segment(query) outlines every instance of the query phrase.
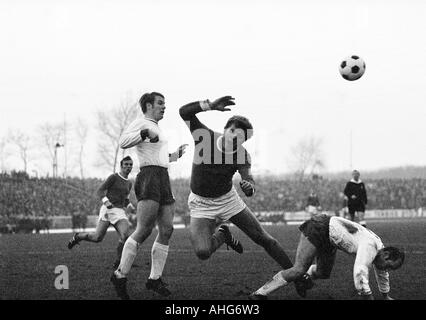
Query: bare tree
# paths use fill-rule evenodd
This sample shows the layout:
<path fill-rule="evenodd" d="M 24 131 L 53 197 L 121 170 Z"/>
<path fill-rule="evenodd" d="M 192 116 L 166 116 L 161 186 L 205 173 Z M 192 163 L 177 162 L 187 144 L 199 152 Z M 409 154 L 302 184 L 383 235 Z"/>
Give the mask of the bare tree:
<path fill-rule="evenodd" d="M 98 128 L 100 133 L 99 146 L 99 153 L 102 165 L 111 169 L 115 173 L 120 151 L 119 140 L 126 127 L 135 119 L 139 111 L 138 104 L 132 101 L 129 96 L 125 100 L 121 102 L 119 107 L 108 110 L 98 110 L 96 115 L 98 119 Z"/>
<path fill-rule="evenodd" d="M 62 124 L 58 124 L 54 125 L 50 123 L 43 123 L 39 128 L 40 138 L 46 152 L 45 154 L 52 164 L 53 174 L 54 177 L 57 177 L 57 169 L 58 165 L 57 158 L 57 149 L 64 146 L 61 142 L 63 138 L 63 129 Z"/>
<path fill-rule="evenodd" d="M 6 151 L 7 141 L 7 137 L 3 136 L 0 140 L 0 168 L 1 172 L 2 172 L 6 171 L 6 167 L 5 163 L 9 154 L 7 150 Z"/>
<path fill-rule="evenodd" d="M 80 172 L 80 175 L 83 180 L 84 176 L 84 148 L 87 141 L 87 139 L 89 128 L 87 122 L 83 120 L 79 117 L 76 121 L 75 132 L 77 138 L 78 146 L 79 144 L 78 150 L 78 160 Z"/>
<path fill-rule="evenodd" d="M 18 147 L 20 157 L 23 162 L 24 166 L 24 171 L 27 172 L 28 165 L 29 159 L 30 137 L 25 133 L 24 133 L 18 129 L 14 131 L 10 131 L 8 137 L 10 142 L 14 144 Z"/>
<path fill-rule="evenodd" d="M 310 175 L 314 174 L 317 170 L 322 169 L 325 167 L 323 152 L 323 142 L 321 138 L 316 137 L 312 136 L 308 136 L 303 138 L 294 145 L 291 150 L 291 154 L 290 165 L 293 169 L 297 177 L 302 180 L 309 171 Z"/>

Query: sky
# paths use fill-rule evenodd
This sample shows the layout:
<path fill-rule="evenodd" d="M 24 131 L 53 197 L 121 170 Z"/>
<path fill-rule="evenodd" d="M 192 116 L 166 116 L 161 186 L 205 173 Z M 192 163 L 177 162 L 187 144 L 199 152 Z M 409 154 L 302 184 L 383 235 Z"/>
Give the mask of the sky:
<path fill-rule="evenodd" d="M 87 175 L 101 177 L 109 171 L 100 167 L 97 147 L 96 110 L 114 108 L 129 96 L 136 102 L 144 92 L 158 91 L 166 96 L 166 114 L 160 125 L 168 136 L 171 152 L 182 143 L 189 143 L 190 147 L 179 163 L 170 165 L 171 177 L 189 176 L 193 149 L 189 132 L 178 114 L 179 107 L 189 102 L 232 95 L 237 103 L 228 114 L 212 111 L 201 114 L 200 119 L 212 129 L 221 131 L 226 120 L 235 113 L 249 117 L 254 127 L 254 138 L 246 143 L 252 155 L 254 172 L 289 173 L 292 147 L 305 137 L 312 136 L 322 140 L 326 171 L 366 170 L 405 165 L 425 165 L 426 83 L 426 2 L 418 0 L 324 1 L 305 0 L 293 1 L 239 1 L 235 0 L 219 1 L 135 1 L 125 0 L 85 1 L 41 0 L 37 1 L 3 0 L 0 4 L 0 138 L 18 129 L 29 134 L 32 140 L 30 168 L 44 175 L 50 170 L 49 164 L 38 159 L 37 128 L 41 124 L 67 121 L 71 135 L 74 121 L 79 117 L 91 124 L 85 159 Z M 344 58 L 354 54 L 361 56 L 366 63 L 366 72 L 361 79 L 349 83 L 340 76 L 338 66 Z M 15 148 L 9 144 L 5 164 L 8 169 L 23 167 Z M 77 175 L 75 151 L 68 149 L 68 171 Z M 63 151 L 59 150 L 59 171 L 63 170 Z"/>

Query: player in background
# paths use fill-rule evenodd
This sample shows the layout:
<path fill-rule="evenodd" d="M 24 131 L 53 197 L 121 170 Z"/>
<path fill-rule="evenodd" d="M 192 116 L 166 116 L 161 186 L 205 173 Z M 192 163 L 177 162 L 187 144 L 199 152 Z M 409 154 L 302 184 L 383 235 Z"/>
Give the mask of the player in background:
<path fill-rule="evenodd" d="M 380 238 L 371 231 L 356 223 L 340 217 L 322 215 L 318 215 L 305 222 L 299 227 L 301 234 L 297 250 L 295 263 L 293 267 L 279 272 L 267 283 L 248 297 L 253 300 L 266 300 L 268 294 L 302 276 L 306 279 L 329 279 L 333 267 L 337 249 L 356 256 L 353 271 L 354 285 L 360 299 L 374 300 L 369 284 L 369 269 L 373 267 L 379 290 L 385 300 L 393 300 L 389 295 L 390 290 L 388 270 L 397 270 L 404 262 L 405 254 L 397 248 L 384 246 Z M 317 264 L 312 264 L 315 258 Z"/>
<path fill-rule="evenodd" d="M 129 199 L 129 195 L 132 187 L 132 184 L 128 177 L 133 167 L 133 161 L 129 155 L 120 161 L 120 173 L 111 174 L 101 186 L 97 189 L 97 195 L 102 201 L 102 205 L 99 212 L 99 218 L 95 233 L 76 233 L 68 243 L 68 248 L 71 249 L 82 241 L 98 243 L 102 241 L 106 233 L 109 226 L 113 225 L 119 235 L 120 239 L 117 249 L 117 259 L 114 264 L 114 269 L 118 266 L 121 256 L 124 244 L 130 234 L 129 223 L 125 210 L 134 208 Z"/>
<path fill-rule="evenodd" d="M 202 260 L 208 259 L 224 243 L 240 254 L 243 252 L 242 244 L 234 238 L 226 224 L 222 224 L 217 228 L 216 219 L 232 222 L 257 244 L 263 247 L 268 254 L 283 268 L 288 268 L 293 265 L 284 250 L 277 240 L 265 231 L 251 211 L 240 197 L 233 185 L 232 177 L 238 171 L 241 177 L 240 187 L 246 196 L 251 198 L 255 193 L 255 184 L 251 171 L 251 157 L 242 144 L 253 136 L 253 127 L 247 118 L 240 116 L 232 116 L 225 125 L 223 133 L 215 132 L 207 127 L 198 119 L 197 114 L 203 112 L 213 110 L 224 112 L 231 110 L 227 107 L 236 104 L 231 96 L 224 96 L 212 102 L 208 100 L 193 102 L 180 107 L 180 115 L 187 125 L 195 142 L 195 147 L 190 185 L 191 192 L 188 198 L 188 204 L 190 211 L 190 234 L 193 247 L 198 258 Z M 298 293 L 303 296 L 307 293 L 303 282 L 298 281 L 296 287 Z"/>
<path fill-rule="evenodd" d="M 125 244 L 120 264 L 111 277 L 112 282 L 118 295 L 121 299 L 130 299 L 127 290 L 127 278 L 137 253 L 138 248 L 150 235 L 156 224 L 158 225 L 158 233 L 151 250 L 151 272 L 145 285 L 147 289 L 152 290 L 163 296 L 167 296 L 171 294 L 162 279 L 162 274 L 168 255 L 169 243 L 173 230 L 174 204 L 175 200 L 172 193 L 168 171 L 169 162 L 175 161 L 182 156 L 185 151 L 186 145 L 180 146 L 176 152 L 169 154 L 167 141 L 158 124 L 163 117 L 166 109 L 164 96 L 160 93 L 154 92 L 144 94 L 139 101 L 143 115 L 138 116 L 127 128 L 123 133 L 120 140 L 120 146 L 125 149 L 135 147 L 139 161 L 140 169 L 135 182 L 135 193 L 137 200 L 137 223 L 136 230 L 130 235 Z"/>
<path fill-rule="evenodd" d="M 316 194 L 314 190 L 311 190 L 311 192 L 309 196 L 308 197 L 306 206 L 305 211 L 311 214 L 311 217 L 321 212 L 322 210 L 319 199 L 318 195 Z"/>
<path fill-rule="evenodd" d="M 366 189 L 364 183 L 360 179 L 360 174 L 358 170 L 353 170 L 352 175 L 353 178 L 349 181 L 347 183 L 344 190 L 344 194 L 348 199 L 348 208 L 351 221 L 355 221 L 362 225 L 362 226 L 366 227 L 365 214 L 365 208 L 367 204 L 367 196 Z"/>

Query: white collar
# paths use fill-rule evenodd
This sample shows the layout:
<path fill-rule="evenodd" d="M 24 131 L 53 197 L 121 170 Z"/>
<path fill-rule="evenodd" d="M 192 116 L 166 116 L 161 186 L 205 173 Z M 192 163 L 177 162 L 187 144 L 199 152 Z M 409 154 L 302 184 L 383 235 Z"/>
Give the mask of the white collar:
<path fill-rule="evenodd" d="M 363 182 L 359 179 L 358 181 L 356 181 L 352 178 L 350 181 L 357 184 L 361 183 Z"/>
<path fill-rule="evenodd" d="M 144 117 L 146 120 L 154 122 L 156 124 L 157 124 L 159 123 L 155 120 L 151 118 L 144 116 Z"/>
<path fill-rule="evenodd" d="M 127 181 L 129 179 L 124 177 L 123 177 L 119 171 L 118 174 L 122 179 L 123 179 Z"/>
<path fill-rule="evenodd" d="M 222 149 L 222 145 L 223 135 L 221 135 L 217 140 L 217 147 L 222 153 L 229 154 L 233 154 L 237 152 L 238 151 L 238 147 L 237 150 L 229 152 L 229 151 L 227 152 Z"/>

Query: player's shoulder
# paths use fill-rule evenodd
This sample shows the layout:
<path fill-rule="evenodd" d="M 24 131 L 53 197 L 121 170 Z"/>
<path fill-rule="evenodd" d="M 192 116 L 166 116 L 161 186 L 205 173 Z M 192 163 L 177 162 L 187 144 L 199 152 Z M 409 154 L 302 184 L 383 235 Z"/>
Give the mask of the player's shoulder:
<path fill-rule="evenodd" d="M 118 177 L 118 173 L 114 173 L 110 174 L 107 178 L 109 180 L 113 180 L 117 178 Z"/>

